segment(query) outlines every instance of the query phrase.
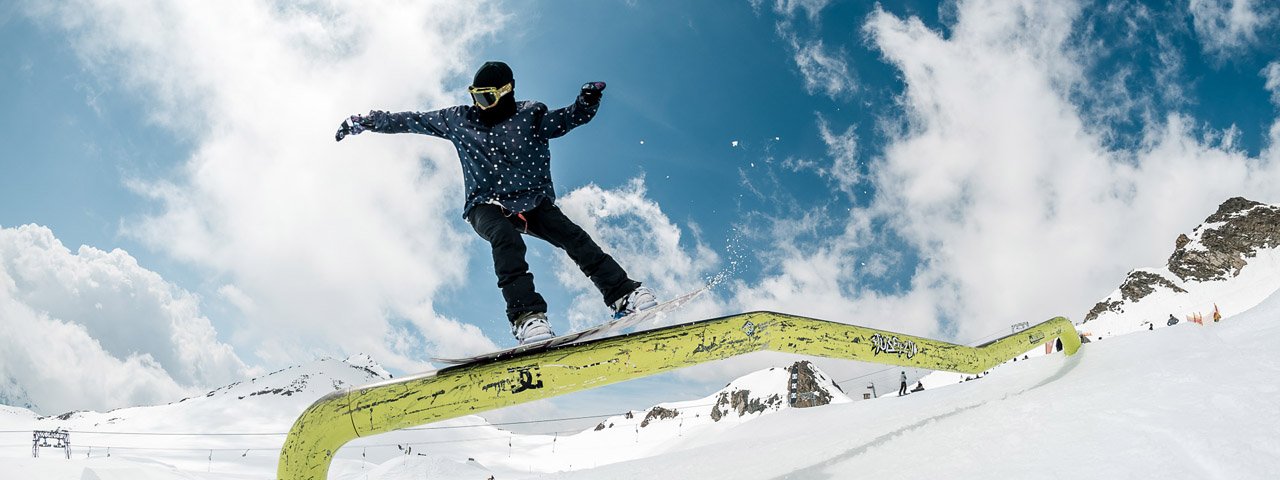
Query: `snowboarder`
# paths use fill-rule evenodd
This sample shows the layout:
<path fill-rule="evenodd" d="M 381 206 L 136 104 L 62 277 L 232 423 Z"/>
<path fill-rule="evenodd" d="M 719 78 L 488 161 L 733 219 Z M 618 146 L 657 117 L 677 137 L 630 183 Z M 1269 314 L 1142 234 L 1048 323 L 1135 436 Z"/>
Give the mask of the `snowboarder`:
<path fill-rule="evenodd" d="M 900 386 L 899 395 L 904 396 L 908 394 L 907 389 L 907 378 L 903 370 L 900 375 Z"/>
<path fill-rule="evenodd" d="M 515 101 L 513 72 L 504 62 L 486 62 L 476 73 L 469 89 L 474 105 L 460 105 L 432 111 L 391 113 L 375 110 L 366 115 L 351 115 L 336 132 L 336 140 L 368 130 L 381 133 L 417 133 L 448 139 L 455 145 L 462 167 L 466 192 L 463 216 L 480 236 L 491 244 L 494 267 L 506 305 L 506 312 L 513 334 L 521 345 L 555 337 L 547 318 L 547 303 L 534 287 L 533 278 L 525 259 L 526 247 L 521 234 L 537 237 L 565 251 L 597 288 L 616 318 L 653 307 L 658 303 L 652 291 L 631 278 L 611 256 L 603 252 L 591 237 L 557 208 L 550 170 L 549 142 L 590 121 L 597 112 L 605 85 L 604 81 L 584 84 L 574 104 L 553 111 L 539 101 Z"/>

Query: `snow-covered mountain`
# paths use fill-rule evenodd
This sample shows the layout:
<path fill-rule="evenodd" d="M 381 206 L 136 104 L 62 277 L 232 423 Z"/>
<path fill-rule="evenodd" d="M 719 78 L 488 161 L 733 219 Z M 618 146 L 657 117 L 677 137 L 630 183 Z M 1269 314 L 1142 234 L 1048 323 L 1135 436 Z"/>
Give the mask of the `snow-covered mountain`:
<path fill-rule="evenodd" d="M 567 437 L 560 438 L 556 447 L 565 451 L 598 451 L 589 458 L 599 464 L 642 458 L 685 447 L 688 442 L 715 432 L 722 432 L 766 415 L 790 408 L 803 408 L 845 403 L 852 401 L 826 374 L 809 361 L 799 361 L 788 367 L 776 367 L 754 372 L 735 379 L 720 390 L 702 398 L 685 401 L 661 403 L 643 411 L 635 411 L 605 419 L 592 429 Z"/>
<path fill-rule="evenodd" d="M 366 355 L 358 354 L 343 360 L 323 359 L 273 372 L 263 376 L 217 388 L 200 396 L 187 398 L 165 405 L 126 408 L 103 412 L 76 411 L 40 418 L 39 423 L 59 426 L 65 429 L 86 431 L 114 425 L 125 425 L 134 430 L 161 432 L 172 430 L 171 418 L 204 418 L 212 421 L 205 424 L 215 432 L 224 431 L 244 432 L 260 431 L 264 425 L 280 425 L 272 419 L 284 420 L 288 426 L 307 406 L 323 395 L 345 388 L 387 379 L 392 377 Z"/>
<path fill-rule="evenodd" d="M 788 367 L 770 368 L 738 378 L 719 391 L 700 399 L 667 403 L 605 419 L 597 427 L 562 435 L 516 435 L 491 425 L 479 416 L 462 417 L 417 430 L 406 430 L 353 441 L 335 461 L 332 471 L 338 476 L 408 468 L 445 475 L 481 472 L 509 475 L 535 467 L 537 471 L 551 472 L 637 459 L 676 449 L 710 432 L 718 432 L 784 409 L 847 403 L 851 401 L 827 375 L 808 361 L 799 361 Z M 43 417 L 21 407 L 0 407 L 1 445 L 27 445 L 20 450 L 0 449 L 0 458 L 11 457 L 18 451 L 29 452 L 30 430 L 71 430 L 75 455 L 90 461 L 112 455 L 113 460 L 133 456 L 166 466 L 122 466 L 115 460 L 81 468 L 103 468 L 143 478 L 181 478 L 202 465 L 223 475 L 252 477 L 272 471 L 278 449 L 294 419 L 313 401 L 335 390 L 387 379 L 391 376 L 368 356 L 356 355 L 341 361 L 328 359 L 288 368 L 165 405 L 126 408 L 105 412 L 78 411 Z M 422 449 L 423 444 L 444 443 L 447 447 Z M 79 473 L 68 471 L 68 478 L 80 478 Z M 60 456 L 57 449 L 44 456 Z"/>
<path fill-rule="evenodd" d="M 14 406 L 29 409 L 34 409 L 38 408 L 30 399 L 30 397 L 24 387 L 11 377 L 6 376 L 0 379 L 0 407 L 5 406 Z"/>
<path fill-rule="evenodd" d="M 1188 234 L 1182 234 L 1175 240 L 1175 247 L 1165 266 L 1137 269 L 1130 272 L 1119 288 L 1094 306 L 1086 315 L 1080 329 L 1094 339 L 1141 330 L 1169 326 L 1171 316 L 1182 323 L 1197 314 L 1210 323 L 1216 308 L 1224 318 L 1252 308 L 1280 288 L 1280 206 L 1264 204 L 1236 196 L 1219 205 L 1218 210 Z"/>
<path fill-rule="evenodd" d="M 21 453 L 30 458 L 32 430 L 69 429 L 75 458 L 82 458 L 90 463 L 69 469 L 65 478 L 81 479 L 81 470 L 86 471 L 84 478 L 100 478 L 92 470 L 114 471 L 124 476 L 103 478 L 193 478 L 180 471 L 194 468 L 201 454 L 210 470 L 219 464 L 224 475 L 210 478 L 234 478 L 225 475 L 249 474 L 249 478 L 262 478 L 262 473 L 272 471 L 286 432 L 298 415 L 319 397 L 339 389 L 389 379 L 389 375 L 366 355 L 354 355 L 344 360 L 322 359 L 215 389 L 204 394 L 163 405 L 123 408 L 106 412 L 76 411 L 43 417 L 25 408 L 0 407 L 0 445 L 21 448 L 0 448 L 0 459 Z M 57 449 L 43 449 L 42 457 L 60 458 L 63 454 Z M 40 475 L 9 477 L 0 474 L 0 478 L 47 478 Z M 141 463 L 120 465 L 119 459 L 134 459 Z"/>

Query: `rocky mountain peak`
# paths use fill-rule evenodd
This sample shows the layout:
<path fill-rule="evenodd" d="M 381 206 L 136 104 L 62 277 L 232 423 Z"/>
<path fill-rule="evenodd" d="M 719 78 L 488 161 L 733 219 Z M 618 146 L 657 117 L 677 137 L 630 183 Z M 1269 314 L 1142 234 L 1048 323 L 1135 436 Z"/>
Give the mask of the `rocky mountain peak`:
<path fill-rule="evenodd" d="M 1124 313 L 1126 305 L 1131 305 L 1160 290 L 1167 290 L 1174 293 L 1185 294 L 1189 285 L 1230 280 L 1238 275 L 1261 250 L 1280 247 L 1280 206 L 1264 204 L 1241 197 L 1234 197 L 1223 202 L 1213 214 L 1188 234 L 1180 234 L 1175 241 L 1175 247 L 1164 269 L 1152 268 L 1137 269 L 1130 273 L 1115 293 L 1095 305 L 1086 315 L 1084 321 L 1089 322 L 1109 313 Z"/>
<path fill-rule="evenodd" d="M 1267 205 L 1240 197 L 1234 197 L 1222 203 L 1214 214 L 1210 215 L 1203 224 L 1195 229 L 1190 237 L 1180 236 L 1175 244 L 1175 250 L 1168 260 L 1167 265 L 1169 271 L 1185 281 L 1199 281 L 1220 280 L 1236 276 L 1259 249 L 1280 246 L 1280 206 Z"/>
<path fill-rule="evenodd" d="M 797 408 L 806 408 L 830 404 L 834 397 L 831 387 L 843 393 L 840 387 L 809 361 L 798 361 L 791 366 L 791 381 L 790 386 L 791 406 Z"/>

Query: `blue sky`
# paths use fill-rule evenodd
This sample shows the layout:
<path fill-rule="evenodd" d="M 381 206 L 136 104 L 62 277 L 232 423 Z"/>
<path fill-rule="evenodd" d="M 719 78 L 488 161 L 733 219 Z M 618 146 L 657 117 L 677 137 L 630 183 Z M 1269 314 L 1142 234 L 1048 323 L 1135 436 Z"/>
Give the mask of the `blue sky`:
<path fill-rule="evenodd" d="M 46 340 L 83 346 L 80 362 L 98 359 L 102 370 L 134 372 L 131 397 L 97 393 L 85 407 L 73 407 L 84 396 L 70 379 L 63 388 L 27 392 L 41 408 L 111 408 L 125 403 L 157 401 L 324 355 L 370 354 L 399 373 L 427 369 L 426 358 L 482 351 L 511 343 L 486 247 L 459 217 L 461 182 L 456 157 L 447 141 L 414 136 L 369 135 L 334 144 L 331 133 L 345 114 L 441 108 L 466 101 L 465 86 L 483 60 L 502 60 L 514 67 L 518 98 L 568 105 L 584 81 L 601 80 L 610 84 L 596 120 L 552 144 L 553 171 L 562 206 L 612 252 L 633 275 L 674 296 L 725 270 L 732 273 L 713 295 L 684 313 L 689 319 L 752 309 L 774 309 L 967 342 L 1004 331 L 1010 323 L 1066 315 L 1078 319 L 1132 268 L 1162 264 L 1173 243 L 1231 195 L 1280 203 L 1275 126 L 1280 101 L 1280 8 L 1257 2 L 410 2 L 389 7 L 328 0 L 287 7 L 241 2 L 215 15 L 204 7 L 140 1 L 125 7 L 95 0 L 53 5 L 22 1 L 0 8 L 0 273 L 12 281 L 0 295 L 16 326 L 66 325 L 74 339 Z M 608 313 L 566 258 L 532 239 L 529 261 L 560 332 L 598 321 Z M 757 355 L 565 401 L 644 405 L 674 392 L 696 394 L 730 376 L 787 359 Z M 852 378 L 874 369 L 843 363 L 825 365 L 837 379 Z M 17 348 L 10 365 L 34 364 L 36 347 Z M 567 406 L 551 403 L 522 413 L 537 416 Z M 0 371 L 20 385 L 36 381 L 15 371 Z M 111 332 L 130 331 L 148 339 L 133 341 Z"/>

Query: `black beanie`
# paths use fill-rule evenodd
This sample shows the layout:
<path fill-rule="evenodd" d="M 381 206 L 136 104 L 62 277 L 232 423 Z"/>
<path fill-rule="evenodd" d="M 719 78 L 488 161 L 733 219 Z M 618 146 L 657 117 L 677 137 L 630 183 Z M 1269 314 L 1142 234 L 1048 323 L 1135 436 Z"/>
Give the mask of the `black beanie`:
<path fill-rule="evenodd" d="M 482 65 L 475 75 L 472 86 L 477 87 L 502 87 L 509 83 L 513 83 L 514 80 L 512 71 L 508 65 L 502 62 L 490 61 Z"/>
<path fill-rule="evenodd" d="M 475 75 L 472 86 L 477 87 L 502 87 L 512 82 L 514 88 L 514 80 L 512 71 L 508 65 L 502 62 L 490 61 L 481 66 Z M 496 105 L 488 109 L 475 109 L 481 121 L 486 125 L 493 126 L 512 117 L 516 112 L 517 108 L 514 97 L 514 91 L 501 97 Z"/>

